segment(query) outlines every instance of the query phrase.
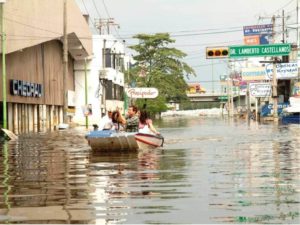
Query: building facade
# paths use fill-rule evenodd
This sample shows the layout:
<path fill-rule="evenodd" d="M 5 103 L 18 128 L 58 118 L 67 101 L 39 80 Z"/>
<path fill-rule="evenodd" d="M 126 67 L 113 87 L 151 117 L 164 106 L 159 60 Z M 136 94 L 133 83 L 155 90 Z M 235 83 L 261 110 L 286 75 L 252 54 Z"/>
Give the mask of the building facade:
<path fill-rule="evenodd" d="M 86 22 L 74 0 L 67 0 L 67 26 L 68 52 L 68 72 L 66 76 L 66 87 L 64 90 L 63 61 L 63 1 L 59 0 L 9 0 L 4 5 L 4 25 L 6 40 L 6 81 L 7 121 L 8 129 L 18 134 L 34 131 L 40 131 L 46 129 L 52 129 L 63 121 L 64 93 L 68 93 L 68 113 L 70 122 L 75 114 L 75 89 L 74 66 L 76 61 L 83 59 L 92 54 L 92 35 Z M 3 124 L 3 116 L 2 107 L 3 95 L 1 90 L 0 97 L 0 123 Z M 3 84 L 1 78 L 0 82 L 0 88 Z M 2 78 L 2 65 L 1 63 L 1 76 Z"/>
<path fill-rule="evenodd" d="M 116 110 L 118 107 L 122 112 L 124 108 L 124 72 L 126 68 L 126 63 L 124 63 L 125 53 L 125 47 L 123 42 L 117 39 L 112 35 L 93 35 L 93 56 L 88 60 L 77 61 L 75 64 L 75 86 L 76 112 L 74 118 L 74 122 L 80 125 L 84 125 L 86 122 L 86 116 L 88 116 L 88 121 L 89 125 L 99 123 L 100 119 L 105 115 L 108 110 Z M 87 78 L 87 85 L 85 88 L 85 75 Z"/>

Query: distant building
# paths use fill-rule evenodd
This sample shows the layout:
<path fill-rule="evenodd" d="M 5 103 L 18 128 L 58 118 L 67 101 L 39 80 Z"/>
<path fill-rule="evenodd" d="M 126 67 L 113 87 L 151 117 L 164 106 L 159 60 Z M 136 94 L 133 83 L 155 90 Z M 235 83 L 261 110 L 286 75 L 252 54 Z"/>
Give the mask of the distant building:
<path fill-rule="evenodd" d="M 188 87 L 187 94 L 203 93 L 206 93 L 206 89 L 199 84 L 201 83 L 188 83 Z"/>
<path fill-rule="evenodd" d="M 93 55 L 86 65 L 88 81 L 88 103 L 92 108 L 92 113 L 89 117 L 89 124 L 99 123 L 100 119 L 105 115 L 108 110 L 114 110 L 118 108 L 122 111 L 124 107 L 124 82 L 125 84 L 124 72 L 127 65 L 124 61 L 125 55 L 125 47 L 123 42 L 118 40 L 112 35 L 93 35 Z M 81 125 L 85 124 L 85 116 L 83 110 L 85 103 L 85 94 L 84 81 L 85 77 L 84 60 L 75 63 L 75 91 L 76 111 L 74 121 L 75 122 Z"/>

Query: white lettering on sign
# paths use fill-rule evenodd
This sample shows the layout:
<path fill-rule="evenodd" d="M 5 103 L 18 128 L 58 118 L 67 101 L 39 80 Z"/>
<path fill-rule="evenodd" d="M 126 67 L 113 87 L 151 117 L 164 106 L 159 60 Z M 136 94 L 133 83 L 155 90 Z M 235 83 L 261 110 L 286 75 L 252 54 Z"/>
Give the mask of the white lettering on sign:
<path fill-rule="evenodd" d="M 43 89 L 42 84 L 31 83 L 26 81 L 18 80 L 10 80 L 10 93 L 13 95 L 15 95 L 27 97 L 35 97 L 39 98 L 43 96 L 42 95 Z"/>
<path fill-rule="evenodd" d="M 127 88 L 126 91 L 127 95 L 132 98 L 156 98 L 158 95 L 158 90 L 155 88 Z"/>

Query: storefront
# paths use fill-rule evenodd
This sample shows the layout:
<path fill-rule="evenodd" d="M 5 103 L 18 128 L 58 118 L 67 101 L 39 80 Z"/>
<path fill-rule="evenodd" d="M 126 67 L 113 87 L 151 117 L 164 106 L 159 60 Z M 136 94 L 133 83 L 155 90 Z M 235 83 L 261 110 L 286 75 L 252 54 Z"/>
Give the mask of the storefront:
<path fill-rule="evenodd" d="M 49 129 L 54 129 L 59 123 L 63 122 L 64 93 L 74 93 L 75 89 L 74 76 L 74 61 L 83 59 L 92 53 L 92 46 L 91 35 L 88 25 L 74 1 L 68 1 L 68 23 L 70 28 L 68 30 L 68 72 L 66 76 L 66 89 L 64 89 L 63 70 L 63 64 L 62 23 L 63 19 L 62 8 L 62 1 L 58 0 L 39 1 L 37 0 L 10 0 L 5 5 L 4 12 L 9 20 L 5 21 L 7 40 L 6 65 L 6 84 L 7 90 L 6 94 L 7 108 L 7 125 L 8 129 L 18 134 Z M 3 98 L 1 90 L 0 97 L 1 106 L 0 117 L 0 123 L 3 124 L 2 100 Z M 74 108 L 72 101 L 68 101 L 68 112 L 72 112 Z M 18 6 L 18 12 L 11 17 L 10 12 L 15 10 Z M 2 79 L 0 79 L 0 87 L 2 87 Z M 73 119 L 70 115 L 69 120 Z M 2 72 L 2 63 L 0 66 Z"/>

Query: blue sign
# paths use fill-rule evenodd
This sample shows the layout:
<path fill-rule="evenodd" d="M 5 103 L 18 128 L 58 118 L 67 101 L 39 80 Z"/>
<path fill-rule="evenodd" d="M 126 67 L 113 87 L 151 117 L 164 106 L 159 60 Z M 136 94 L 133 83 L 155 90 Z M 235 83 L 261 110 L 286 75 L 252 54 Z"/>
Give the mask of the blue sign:
<path fill-rule="evenodd" d="M 260 43 L 261 45 L 268 44 L 272 41 L 269 40 L 271 39 L 271 35 L 263 34 L 261 35 L 259 35 Z"/>
<path fill-rule="evenodd" d="M 260 115 L 263 117 L 269 116 L 273 115 L 273 104 L 267 104 L 262 107 Z M 289 105 L 288 101 L 283 103 L 279 103 L 278 106 L 278 115 L 280 115 L 281 114 L 283 109 L 288 107 Z"/>
<path fill-rule="evenodd" d="M 264 24 L 266 25 L 261 25 L 245 26 L 243 28 L 244 32 L 244 36 L 249 36 L 260 35 L 267 34 L 271 35 L 273 31 L 273 25 L 271 24 Z"/>

